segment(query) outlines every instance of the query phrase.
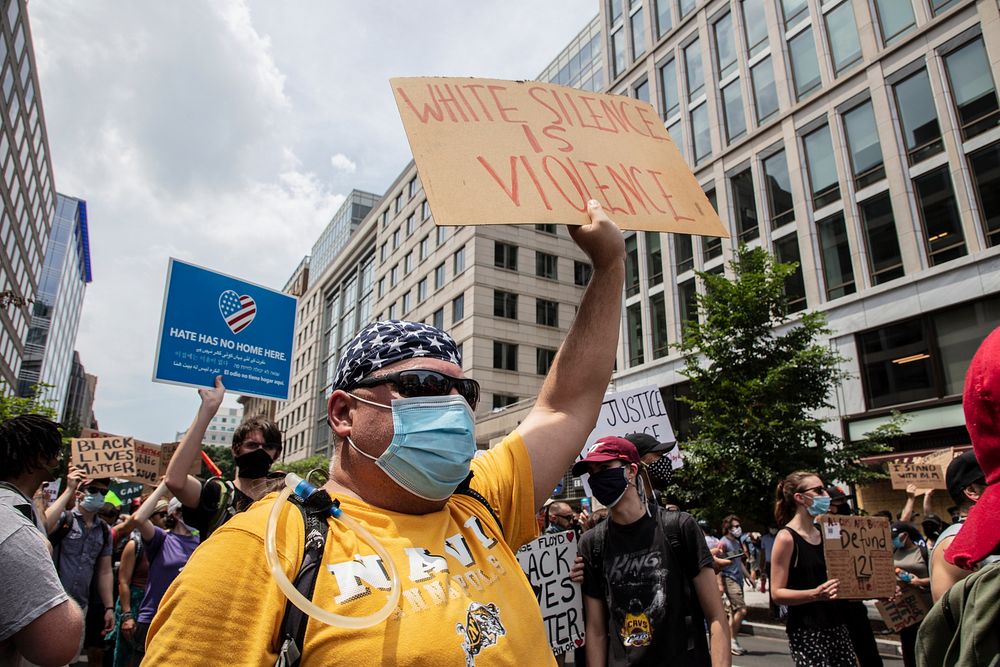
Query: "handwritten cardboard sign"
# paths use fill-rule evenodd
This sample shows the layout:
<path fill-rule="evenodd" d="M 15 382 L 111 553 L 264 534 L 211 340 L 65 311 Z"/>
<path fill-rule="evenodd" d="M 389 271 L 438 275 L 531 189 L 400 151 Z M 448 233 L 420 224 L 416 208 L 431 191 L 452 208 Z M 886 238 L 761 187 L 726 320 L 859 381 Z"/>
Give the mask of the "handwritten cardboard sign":
<path fill-rule="evenodd" d="M 582 593 L 579 584 L 573 583 L 569 577 L 570 570 L 577 553 L 576 536 L 572 530 L 562 533 L 546 534 L 521 547 L 516 554 L 520 565 L 525 573 L 536 595 L 553 653 L 558 655 L 584 645 L 584 624 L 582 610 Z"/>
<path fill-rule="evenodd" d="M 924 596 L 917 589 L 907 588 L 897 598 L 877 601 L 875 605 L 888 628 L 896 632 L 922 621 L 929 609 Z"/>
<path fill-rule="evenodd" d="M 157 484 L 160 477 L 161 459 L 161 447 L 157 445 L 136 440 L 134 443 L 135 451 L 135 463 L 136 471 L 133 479 L 154 487 Z"/>
<path fill-rule="evenodd" d="M 883 517 L 865 517 L 825 515 L 820 517 L 821 531 L 828 578 L 840 580 L 838 596 L 844 599 L 861 599 L 890 598 L 895 592 L 896 580 L 893 567 L 891 535 L 889 521 Z"/>
<path fill-rule="evenodd" d="M 916 484 L 919 489 L 947 489 L 947 484 L 945 479 L 946 467 L 940 464 L 928 463 L 888 463 L 892 489 L 905 490 L 909 484 Z"/>
<path fill-rule="evenodd" d="M 487 79 L 418 77 L 390 79 L 391 85 L 430 206 L 438 225 L 554 223 L 579 224 L 586 222 L 587 203 L 592 199 L 599 201 L 612 219 L 622 228 L 728 237 L 727 232 L 651 104 L 624 96 L 598 94 L 550 84 Z"/>
<path fill-rule="evenodd" d="M 71 461 L 74 465 L 83 470 L 88 478 L 110 477 L 125 478 L 133 478 L 136 472 L 134 443 L 131 438 L 125 438 L 117 437 L 75 438 L 71 440 Z"/>
<path fill-rule="evenodd" d="M 160 446 L 161 452 L 159 476 L 166 475 L 168 465 L 180 444 L 180 442 L 173 442 L 171 443 L 164 443 Z M 201 474 L 202 461 L 200 457 L 196 457 L 188 471 L 188 475 L 197 476 Z"/>

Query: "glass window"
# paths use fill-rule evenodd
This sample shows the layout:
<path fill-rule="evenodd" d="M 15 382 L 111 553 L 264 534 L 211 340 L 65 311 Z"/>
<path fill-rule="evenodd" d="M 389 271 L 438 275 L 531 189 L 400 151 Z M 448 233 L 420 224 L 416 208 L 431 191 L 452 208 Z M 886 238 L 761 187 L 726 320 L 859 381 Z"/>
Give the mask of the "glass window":
<path fill-rule="evenodd" d="M 788 43 L 792 69 L 795 92 L 798 99 L 802 99 L 809 93 L 817 89 L 821 84 L 821 77 L 813 35 L 812 28 L 808 28 L 791 39 Z"/>
<path fill-rule="evenodd" d="M 861 203 L 859 207 L 862 228 L 867 250 L 869 269 L 873 286 L 884 283 L 904 275 L 904 271 L 893 214 L 890 197 L 887 192 Z"/>
<path fill-rule="evenodd" d="M 785 279 L 785 286 L 786 308 L 789 313 L 796 312 L 805 309 L 807 305 L 805 288 L 799 249 L 797 234 L 791 234 L 773 242 L 777 261 L 783 263 L 796 263 L 797 265 L 794 272 Z"/>
<path fill-rule="evenodd" d="M 785 152 L 782 150 L 763 160 L 763 166 L 771 225 L 771 229 L 777 229 L 783 225 L 794 221 L 794 208 Z"/>
<path fill-rule="evenodd" d="M 708 115 L 708 107 L 707 103 L 703 103 L 691 112 L 691 118 L 692 130 L 694 138 L 694 158 L 696 163 L 711 155 L 712 151 L 711 139 Z"/>
<path fill-rule="evenodd" d="M 417 289 L 417 297 L 418 303 L 422 303 L 427 297 L 427 279 L 423 278 L 418 282 Z M 381 281 L 380 283 L 380 297 L 381 295 Z"/>
<path fill-rule="evenodd" d="M 930 0 L 931 8 L 934 15 L 937 15 L 945 11 L 956 4 L 960 0 Z"/>
<path fill-rule="evenodd" d="M 517 253 L 518 247 L 514 245 L 503 243 L 499 241 L 495 243 L 495 266 L 510 270 L 517 270 Z"/>
<path fill-rule="evenodd" d="M 550 369 L 554 361 L 557 350 L 542 348 L 536 348 L 536 373 L 540 375 L 546 375 Z"/>
<path fill-rule="evenodd" d="M 661 247 L 661 237 L 659 232 L 647 232 L 645 234 L 646 257 L 647 263 L 647 279 L 650 285 L 655 285 L 662 282 L 663 276 L 662 250 Z"/>
<path fill-rule="evenodd" d="M 672 29 L 672 11 L 671 6 L 673 0 L 654 0 L 657 14 L 657 36 L 661 37 Z"/>
<path fill-rule="evenodd" d="M 411 307 L 411 293 L 412 292 L 408 291 L 403 294 L 402 299 L 401 312 L 404 316 L 410 311 Z"/>
<path fill-rule="evenodd" d="M 634 97 L 639 100 L 646 102 L 650 102 L 649 93 L 649 88 L 647 79 L 643 81 L 635 86 L 634 91 Z"/>
<path fill-rule="evenodd" d="M 640 288 L 639 258 L 638 253 L 638 239 L 636 233 L 629 233 L 625 238 L 626 255 L 625 260 L 625 268 L 626 272 L 625 285 L 625 293 L 627 297 L 637 294 Z"/>
<path fill-rule="evenodd" d="M 558 302 L 538 298 L 536 301 L 536 323 L 544 326 L 555 327 L 559 327 L 558 308 Z"/>
<path fill-rule="evenodd" d="M 677 289 L 679 314 L 682 334 L 690 322 L 698 322 L 698 307 L 695 280 L 692 278 L 678 285 L 678 291 Z"/>
<path fill-rule="evenodd" d="M 431 210 L 428 201 L 425 200 L 422 204 L 421 215 L 421 219 L 425 220 L 429 218 L 431 214 Z"/>
<path fill-rule="evenodd" d="M 445 283 L 445 267 L 444 262 L 435 268 L 434 277 L 435 286 L 435 290 L 441 289 Z"/>
<path fill-rule="evenodd" d="M 622 0 L 609 0 L 609 13 L 611 24 L 613 24 L 621 18 L 622 14 Z"/>
<path fill-rule="evenodd" d="M 812 194 L 812 200 L 814 208 L 818 209 L 840 199 L 838 176 L 834 156 L 829 125 L 825 125 L 805 136 L 803 140 Z"/>
<path fill-rule="evenodd" d="M 702 244 L 702 249 L 703 261 L 707 262 L 714 258 L 722 255 L 722 239 L 719 237 L 703 237 Z M 714 211 L 718 211 L 716 192 L 715 188 L 711 188 L 705 193 Z"/>
<path fill-rule="evenodd" d="M 453 254 L 453 272 L 456 276 L 465 270 L 465 250 L 464 246 Z"/>
<path fill-rule="evenodd" d="M 911 0 L 875 0 L 876 9 L 884 44 L 889 44 L 915 27 L 915 19 Z"/>
<path fill-rule="evenodd" d="M 694 268 L 693 247 L 693 241 L 691 235 L 681 234 L 672 234 L 674 246 L 674 256 L 677 275 Z"/>
<path fill-rule="evenodd" d="M 915 179 L 914 184 L 930 265 L 936 265 L 963 256 L 967 253 L 958 210 L 955 200 L 947 164 Z"/>
<path fill-rule="evenodd" d="M 685 16 L 694 10 L 696 4 L 696 0 L 679 0 L 679 8 L 681 17 Z"/>
<path fill-rule="evenodd" d="M 518 346 L 516 344 L 494 341 L 493 368 L 502 370 L 517 371 L 517 350 Z"/>
<path fill-rule="evenodd" d="M 412 214 L 406 218 L 406 232 L 408 236 L 412 234 L 416 227 L 416 214 Z"/>
<path fill-rule="evenodd" d="M 850 249 L 843 215 L 839 213 L 824 220 L 817 222 L 820 243 L 822 262 L 826 288 L 827 299 L 832 300 L 856 292 Z"/>
<path fill-rule="evenodd" d="M 459 294 L 452 302 L 452 325 L 464 319 L 464 294 Z"/>
<path fill-rule="evenodd" d="M 585 286 L 588 284 L 593 271 L 591 265 L 588 263 L 574 260 L 574 284 L 578 286 Z"/>
<path fill-rule="evenodd" d="M 855 186 L 859 189 L 883 179 L 885 174 L 881 149 L 871 102 L 866 102 L 844 113 L 843 120 L 845 133 L 848 145 Z"/>
<path fill-rule="evenodd" d="M 663 118 L 665 119 L 673 115 L 678 111 L 680 101 L 677 87 L 676 68 L 676 60 L 672 59 L 659 68 L 660 83 L 661 107 L 663 111 Z"/>
<path fill-rule="evenodd" d="M 952 52 L 944 57 L 951 85 L 953 99 L 957 108 L 963 139 L 968 139 L 984 132 L 1000 124 L 1000 110 L 990 66 L 982 39 L 979 38 Z"/>
<path fill-rule="evenodd" d="M 862 55 L 855 18 L 852 6 L 852 2 L 848 0 L 826 14 L 825 18 L 835 72 L 839 73 L 860 60 Z"/>
<path fill-rule="evenodd" d="M 749 168 L 731 177 L 731 183 L 736 224 L 736 230 L 739 241 L 746 242 L 759 237 L 759 222 L 757 214 L 755 198 L 755 190 L 751 171 Z"/>
<path fill-rule="evenodd" d="M 535 224 L 534 226 L 535 230 L 544 233 L 555 235 L 557 234 L 557 225 L 553 224 Z"/>
<path fill-rule="evenodd" d="M 401 238 L 401 228 L 398 228 L 392 232 L 392 247 L 394 251 L 399 246 Z"/>
<path fill-rule="evenodd" d="M 779 107 L 775 84 L 773 67 L 770 57 L 764 59 L 751 69 L 751 79 L 755 102 L 756 117 L 758 124 L 776 112 Z"/>
<path fill-rule="evenodd" d="M 699 40 L 696 40 L 684 48 L 685 65 L 688 97 L 689 102 L 703 92 L 704 86 L 704 78 L 702 64 L 702 59 Z"/>
<path fill-rule="evenodd" d="M 743 108 L 742 95 L 739 78 L 722 89 L 722 98 L 724 111 L 727 142 L 731 142 L 746 133 L 746 122 Z"/>
<path fill-rule="evenodd" d="M 943 150 L 943 144 L 926 68 L 895 84 L 894 91 L 905 143 L 910 164 L 918 162 Z"/>
<path fill-rule="evenodd" d="M 715 22 L 713 27 L 716 47 L 716 58 L 720 80 L 737 70 L 736 42 L 734 37 L 732 13 L 727 13 L 724 17 Z"/>
<path fill-rule="evenodd" d="M 436 229 L 436 242 L 439 247 L 447 240 L 449 232 L 449 227 L 439 226 Z"/>
<path fill-rule="evenodd" d="M 669 352 L 668 329 L 668 321 L 666 312 L 665 297 L 664 292 L 660 292 L 650 297 L 650 313 L 652 333 L 652 355 L 654 359 L 665 357 Z"/>
<path fill-rule="evenodd" d="M 1000 299 L 994 296 L 936 313 L 931 316 L 936 336 L 935 340 L 941 361 L 943 385 L 940 392 L 943 396 L 957 396 L 963 393 L 966 375 L 973 356 L 983 341 L 995 327 L 1000 318 Z"/>
<path fill-rule="evenodd" d="M 786 29 L 799 21 L 808 17 L 809 8 L 806 0 L 781 0 Z"/>
<path fill-rule="evenodd" d="M 495 410 L 499 410 L 518 402 L 518 397 L 516 396 L 500 394 L 493 394 L 492 408 Z"/>
<path fill-rule="evenodd" d="M 419 259 L 422 260 L 426 259 L 429 253 L 429 236 L 424 236 L 419 243 Z"/>
<path fill-rule="evenodd" d="M 996 143 L 969 156 L 970 168 L 985 229 L 986 240 L 988 246 L 1000 245 L 1000 143 Z"/>
<path fill-rule="evenodd" d="M 411 252 L 404 256 L 403 271 L 404 275 L 408 274 L 412 271 L 413 263 L 413 253 Z"/>
<path fill-rule="evenodd" d="M 642 325 L 640 304 L 636 303 L 628 307 L 626 313 L 628 340 L 629 366 L 635 366 L 643 363 L 644 359 Z"/>
<path fill-rule="evenodd" d="M 390 286 L 394 286 L 397 284 L 399 275 L 399 264 L 393 266 L 390 272 Z"/>
<path fill-rule="evenodd" d="M 626 64 L 625 41 L 624 29 L 620 28 L 611 35 L 611 48 L 612 78 L 616 78 L 624 71 Z"/>
<path fill-rule="evenodd" d="M 683 157 L 687 160 L 687 152 L 683 138 L 683 131 L 682 124 L 679 120 L 667 128 L 668 133 L 673 143 Z"/>
<path fill-rule="evenodd" d="M 630 17 L 633 59 L 637 59 L 646 52 L 646 29 L 643 10 L 640 8 Z"/>
<path fill-rule="evenodd" d="M 744 29 L 749 56 L 752 57 L 769 47 L 768 38 L 767 22 L 764 7 L 763 0 L 743 0 L 741 4 L 742 9 Z"/>
<path fill-rule="evenodd" d="M 431 318 L 433 326 L 439 329 L 444 329 L 444 312 L 443 308 L 439 308 L 433 313 Z"/>
<path fill-rule="evenodd" d="M 858 335 L 857 339 L 867 404 L 869 409 L 935 398 L 938 392 L 935 386 L 932 352 L 928 322 L 920 318 L 897 323 Z"/>
<path fill-rule="evenodd" d="M 500 290 L 494 290 L 494 316 L 509 319 L 517 320 L 517 294 Z"/>
<path fill-rule="evenodd" d="M 536 275 L 540 277 L 556 280 L 558 279 L 557 268 L 557 256 L 536 251 Z"/>

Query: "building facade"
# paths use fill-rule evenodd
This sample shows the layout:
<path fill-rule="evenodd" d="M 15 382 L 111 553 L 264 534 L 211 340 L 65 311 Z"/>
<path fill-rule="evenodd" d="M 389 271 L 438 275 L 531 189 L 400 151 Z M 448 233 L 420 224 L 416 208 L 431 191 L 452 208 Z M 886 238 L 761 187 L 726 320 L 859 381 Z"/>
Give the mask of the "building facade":
<path fill-rule="evenodd" d="M 61 419 L 63 425 L 71 427 L 75 425 L 88 428 L 97 429 L 97 424 L 93 409 L 97 380 L 97 376 L 86 373 L 78 352 L 74 351 L 66 393 L 66 397 Z"/>
<path fill-rule="evenodd" d="M 18 395 L 25 396 L 36 393 L 35 386 L 40 386 L 37 395 L 61 416 L 65 406 L 76 340 L 86 287 L 92 280 L 86 201 L 58 194 L 57 207 L 48 241 L 43 265 L 31 310 L 32 314 L 18 380 Z"/>
<path fill-rule="evenodd" d="M 670 346 L 680 341 L 683 322 L 698 317 L 695 296 L 702 288 L 695 271 L 725 272 L 737 243 L 763 247 L 781 260 L 801 263 L 788 286 L 792 309 L 823 311 L 834 333 L 828 342 L 844 356 L 851 376 L 834 397 L 833 428 L 846 438 L 857 439 L 899 409 L 909 417 L 902 449 L 912 451 L 968 442 L 960 401 L 965 371 L 978 344 L 1000 321 L 1000 108 L 995 85 L 1000 78 L 1000 8 L 995 0 L 640 0 L 603 3 L 600 14 L 607 41 L 610 91 L 650 100 L 733 236 L 725 240 L 666 234 L 629 234 L 626 294 L 616 386 L 623 389 L 652 384 L 660 386 L 679 437 L 688 433 L 687 414 L 674 399 L 686 389 L 680 357 Z"/>
<path fill-rule="evenodd" d="M 233 434 L 236 428 L 243 420 L 242 409 L 228 406 L 221 406 L 210 422 L 203 440 L 203 445 L 222 446 L 231 446 Z M 176 432 L 177 441 L 182 440 L 187 431 Z"/>
<path fill-rule="evenodd" d="M 31 301 L 35 299 L 55 208 L 56 195 L 27 9 L 26 0 L 6 0 L 0 15 L 0 148 L 0 248 L 0 381 L 16 392 L 32 312 Z"/>

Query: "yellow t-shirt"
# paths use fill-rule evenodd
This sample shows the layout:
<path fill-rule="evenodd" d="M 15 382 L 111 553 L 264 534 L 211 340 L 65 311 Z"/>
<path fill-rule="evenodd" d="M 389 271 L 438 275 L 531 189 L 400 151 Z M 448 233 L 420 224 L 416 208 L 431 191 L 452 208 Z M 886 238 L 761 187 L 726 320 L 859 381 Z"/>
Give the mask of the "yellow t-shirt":
<path fill-rule="evenodd" d="M 554 663 L 535 595 L 519 566 L 514 551 L 536 535 L 531 465 L 522 439 L 514 432 L 495 448 L 473 461 L 473 488 L 487 498 L 502 520 L 506 542 L 486 508 L 474 498 L 455 494 L 441 511 L 421 516 L 388 512 L 349 497 L 340 498 L 342 510 L 369 530 L 393 556 L 403 592 L 396 612 L 380 625 L 365 629 L 344 629 L 309 619 L 301 665 L 347 665 L 359 667 L 375 664 L 426 665 L 541 665 Z M 165 596 L 149 629 L 145 665 L 273 665 L 286 599 L 268 573 L 263 545 L 266 522 L 276 495 L 271 494 L 225 524 L 196 550 Z M 384 607 L 389 589 L 388 572 L 372 549 L 338 521 L 331 519 L 323 563 L 312 600 L 321 607 L 343 615 L 364 616 Z M 277 550 L 289 580 L 295 579 L 302 558 L 304 528 L 300 512 L 289 503 L 277 526 Z"/>

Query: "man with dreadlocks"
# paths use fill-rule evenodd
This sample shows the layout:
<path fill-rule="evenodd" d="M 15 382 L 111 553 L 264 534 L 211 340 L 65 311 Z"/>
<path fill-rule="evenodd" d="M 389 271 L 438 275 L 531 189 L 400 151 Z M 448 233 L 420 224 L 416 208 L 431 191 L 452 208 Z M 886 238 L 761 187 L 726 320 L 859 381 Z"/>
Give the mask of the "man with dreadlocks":
<path fill-rule="evenodd" d="M 0 563 L 4 563 L 0 570 L 0 664 L 17 664 L 19 655 L 38 665 L 64 665 L 76 655 L 83 631 L 83 617 L 79 608 L 67 595 L 56 572 L 42 526 L 31 499 L 42 483 L 54 479 L 53 469 L 58 466 L 61 438 L 58 425 L 39 415 L 22 415 L 0 423 Z"/>

